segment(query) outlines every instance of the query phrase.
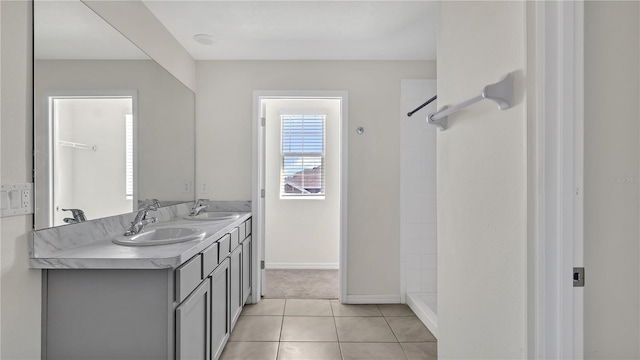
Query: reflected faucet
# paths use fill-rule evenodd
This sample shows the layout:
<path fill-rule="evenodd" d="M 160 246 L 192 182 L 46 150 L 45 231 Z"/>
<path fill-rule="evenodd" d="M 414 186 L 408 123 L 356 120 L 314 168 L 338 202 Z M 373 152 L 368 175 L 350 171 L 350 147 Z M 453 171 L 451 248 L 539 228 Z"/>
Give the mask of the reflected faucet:
<path fill-rule="evenodd" d="M 156 211 L 158 208 L 155 203 L 148 205 L 142 205 L 138 211 L 129 229 L 125 231 L 124 236 L 131 236 L 139 233 L 143 230 L 144 226 L 150 223 L 155 223 L 158 219 L 155 217 L 148 218 L 148 211 Z M 155 200 L 155 202 L 160 203 Z"/>
<path fill-rule="evenodd" d="M 163 207 L 158 199 L 150 199 L 152 200 L 146 199 L 146 200 L 142 202 L 139 206 L 139 209 L 142 209 L 144 207 L 152 206 L 154 211 L 158 208 Z"/>
<path fill-rule="evenodd" d="M 208 205 L 203 203 L 208 200 L 208 199 L 198 199 L 192 208 L 190 214 L 188 215 L 192 216 L 196 216 L 208 208 Z"/>
<path fill-rule="evenodd" d="M 85 215 L 83 211 L 79 209 L 61 209 L 64 211 L 71 211 L 73 218 L 64 218 L 63 221 L 68 224 L 71 224 L 78 223 L 86 221 L 86 219 Z"/>

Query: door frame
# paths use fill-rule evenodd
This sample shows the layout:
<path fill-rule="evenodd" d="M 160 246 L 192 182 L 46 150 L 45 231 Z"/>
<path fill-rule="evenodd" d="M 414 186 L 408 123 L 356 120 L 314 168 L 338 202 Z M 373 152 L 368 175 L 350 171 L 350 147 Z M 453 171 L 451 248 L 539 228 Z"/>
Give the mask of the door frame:
<path fill-rule="evenodd" d="M 582 0 L 567 2 L 531 2 L 527 4 L 528 105 L 528 207 L 528 271 L 529 313 L 529 357 L 539 359 L 582 359 L 584 352 L 583 304 L 584 300 L 583 288 L 573 288 L 573 267 L 583 267 L 583 214 L 584 130 L 584 4 Z"/>
<path fill-rule="evenodd" d="M 261 195 L 265 185 L 265 133 L 262 120 L 264 113 L 261 100 L 274 99 L 337 99 L 341 100 L 340 156 L 340 178 L 339 182 L 340 194 L 340 214 L 339 277 L 340 281 L 339 288 L 339 301 L 344 304 L 347 300 L 347 270 L 348 228 L 347 224 L 348 214 L 348 126 L 348 91 L 302 91 L 298 90 L 286 91 L 255 90 L 253 94 L 252 157 L 252 222 L 253 249 L 255 256 L 252 278 L 252 284 L 251 303 L 259 303 L 263 290 L 263 273 L 260 266 L 265 254 L 265 200 Z"/>
<path fill-rule="evenodd" d="M 39 229 L 53 226 L 54 213 L 53 209 L 54 201 L 54 190 L 53 186 L 54 170 L 54 145 L 53 141 L 54 133 L 54 117 L 52 113 L 52 100 L 56 98 L 109 98 L 130 97 L 132 101 L 133 133 L 133 203 L 136 204 L 138 199 L 138 96 L 137 90 L 121 89 L 123 90 L 52 90 L 43 92 L 38 98 L 35 105 L 34 122 L 34 196 L 35 204 L 34 213 L 39 215 L 34 217 L 34 228 Z"/>

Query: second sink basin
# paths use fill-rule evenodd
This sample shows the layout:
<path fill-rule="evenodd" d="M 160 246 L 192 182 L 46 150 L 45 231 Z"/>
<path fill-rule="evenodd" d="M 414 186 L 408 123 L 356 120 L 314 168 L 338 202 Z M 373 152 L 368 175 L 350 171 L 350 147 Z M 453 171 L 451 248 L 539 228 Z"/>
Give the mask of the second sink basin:
<path fill-rule="evenodd" d="M 194 216 L 188 215 L 183 218 L 187 220 L 204 221 L 227 220 L 236 219 L 240 217 L 240 214 L 236 212 L 203 212 L 199 214 Z"/>
<path fill-rule="evenodd" d="M 123 235 L 113 239 L 113 242 L 120 245 L 137 246 L 146 246 L 172 244 L 195 240 L 202 240 L 205 236 L 205 231 L 198 228 L 176 227 L 172 227 L 168 228 L 163 228 L 151 229 L 132 236 L 125 236 Z"/>

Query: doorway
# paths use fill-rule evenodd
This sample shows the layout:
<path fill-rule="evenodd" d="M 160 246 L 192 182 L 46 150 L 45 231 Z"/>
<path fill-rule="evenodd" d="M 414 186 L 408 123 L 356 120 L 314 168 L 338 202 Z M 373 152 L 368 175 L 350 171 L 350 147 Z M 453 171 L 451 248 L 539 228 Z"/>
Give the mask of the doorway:
<path fill-rule="evenodd" d="M 87 219 L 101 218 L 116 213 L 125 213 L 133 211 L 136 200 L 134 188 L 136 183 L 134 141 L 135 120 L 133 107 L 134 101 L 133 96 L 50 96 L 49 101 L 51 152 L 50 160 L 51 178 L 50 226 L 57 226 L 73 221 L 70 209 L 81 209 Z"/>
<path fill-rule="evenodd" d="M 254 92 L 254 110 L 256 117 L 254 132 L 254 183 L 253 210 L 255 222 L 257 265 L 256 288 L 261 290 L 253 295 L 252 302 L 258 302 L 260 296 L 299 298 L 346 298 L 346 149 L 347 92 Z M 321 290 L 333 281 L 337 287 L 332 296 Z M 279 286 L 276 282 L 279 277 L 292 286 Z M 315 279 L 321 281 L 312 286 L 307 279 Z M 279 294 L 269 295 L 270 285 L 272 290 L 279 290 Z M 274 276 L 267 276 L 267 271 L 272 271 Z M 271 277 L 274 284 L 268 284 Z"/>
<path fill-rule="evenodd" d="M 263 297 L 268 298 L 305 298 L 334 299 L 338 297 L 339 242 L 340 174 L 339 137 L 340 133 L 340 99 L 267 99 L 262 101 L 265 109 L 265 256 L 266 280 Z"/>

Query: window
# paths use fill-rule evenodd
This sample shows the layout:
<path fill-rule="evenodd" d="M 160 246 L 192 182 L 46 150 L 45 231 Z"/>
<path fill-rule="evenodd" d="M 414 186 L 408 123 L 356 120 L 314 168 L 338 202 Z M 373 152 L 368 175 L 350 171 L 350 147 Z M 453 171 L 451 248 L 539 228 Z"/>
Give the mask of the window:
<path fill-rule="evenodd" d="M 281 137 L 282 143 L 281 198 L 290 197 L 318 197 L 323 198 L 325 194 L 325 179 L 324 168 L 325 146 L 325 115 L 281 115 L 282 128 Z"/>
<path fill-rule="evenodd" d="M 133 117 L 130 113 L 125 116 L 125 199 L 129 200 L 133 200 Z"/>

